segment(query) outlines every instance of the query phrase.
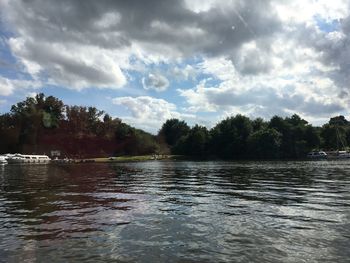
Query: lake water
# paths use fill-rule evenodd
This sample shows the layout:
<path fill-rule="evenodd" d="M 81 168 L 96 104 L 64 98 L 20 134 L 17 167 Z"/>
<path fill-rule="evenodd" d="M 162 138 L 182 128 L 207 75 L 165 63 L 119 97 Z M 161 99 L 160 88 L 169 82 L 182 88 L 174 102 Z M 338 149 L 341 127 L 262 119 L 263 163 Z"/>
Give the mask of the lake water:
<path fill-rule="evenodd" d="M 350 262 L 350 161 L 290 162 L 189 162 L 155 161 L 149 162 L 114 164 L 36 165 L 6 165 L 0 167 L 0 262 L 220 262 Z"/>

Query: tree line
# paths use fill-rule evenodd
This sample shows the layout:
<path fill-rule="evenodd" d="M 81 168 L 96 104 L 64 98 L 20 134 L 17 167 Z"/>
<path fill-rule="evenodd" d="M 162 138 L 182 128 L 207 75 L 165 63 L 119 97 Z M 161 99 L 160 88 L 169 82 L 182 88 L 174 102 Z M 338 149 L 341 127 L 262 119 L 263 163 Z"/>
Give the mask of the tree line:
<path fill-rule="evenodd" d="M 73 157 L 105 156 L 120 155 L 138 155 L 154 153 L 158 150 L 158 144 L 155 136 L 141 130 L 132 127 L 118 118 L 113 118 L 106 113 L 94 107 L 89 107 L 74 105 L 66 105 L 60 100 L 52 96 L 46 97 L 42 92 L 34 97 L 29 97 L 24 100 L 12 106 L 10 112 L 0 115 L 0 153 L 13 153 L 17 152 L 26 153 L 44 153 L 49 154 L 51 150 L 59 150 L 64 156 Z"/>
<path fill-rule="evenodd" d="M 265 121 L 261 118 L 253 119 L 238 114 L 238 115 L 226 118 L 218 123 L 211 129 L 198 125 L 191 128 L 183 121 L 176 119 L 167 120 L 163 125 L 158 135 L 161 138 L 168 144 L 173 154 L 187 155 L 199 158 L 244 159 L 289 159 L 304 158 L 310 150 L 346 150 L 348 145 L 350 145 L 350 123 L 346 120 L 344 116 L 337 116 L 330 119 L 328 123 L 319 128 L 313 126 L 296 114 L 289 117 L 284 118 L 277 116 L 272 117 L 269 121 Z"/>
<path fill-rule="evenodd" d="M 44 153 L 49 154 L 51 150 L 60 150 L 64 156 L 73 157 L 108 156 L 125 155 L 168 154 L 183 155 L 203 159 L 217 158 L 224 159 L 286 159 L 303 158 L 310 150 L 344 150 L 350 143 L 350 124 L 343 115 L 334 117 L 321 127 L 314 127 L 296 114 L 283 118 L 275 115 L 268 122 L 260 118 L 252 119 L 242 115 L 232 116 L 220 121 L 211 129 L 198 125 L 191 127 L 183 120 L 175 119 L 169 119 L 162 126 L 157 135 L 153 135 L 124 123 L 121 119 L 112 117 L 108 114 L 94 107 L 89 107 L 74 105 L 66 105 L 57 98 L 40 93 L 12 106 L 10 112 L 0 115 L 0 153 Z"/>

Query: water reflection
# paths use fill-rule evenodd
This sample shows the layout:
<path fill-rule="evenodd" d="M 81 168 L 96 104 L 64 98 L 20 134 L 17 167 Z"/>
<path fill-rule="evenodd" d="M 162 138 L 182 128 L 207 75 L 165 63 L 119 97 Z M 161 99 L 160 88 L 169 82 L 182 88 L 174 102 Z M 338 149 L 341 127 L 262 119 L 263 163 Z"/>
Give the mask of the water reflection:
<path fill-rule="evenodd" d="M 0 253 L 6 261 L 36 260 L 41 261 L 109 261 L 154 262 L 158 261 L 181 262 L 211 262 L 215 261 L 238 262 L 278 262 L 329 261 L 346 262 L 350 255 L 347 249 L 350 244 L 349 211 L 350 191 L 350 162 L 239 162 L 145 162 L 147 163 L 102 164 L 23 166 L 8 165 L 0 168 Z"/>

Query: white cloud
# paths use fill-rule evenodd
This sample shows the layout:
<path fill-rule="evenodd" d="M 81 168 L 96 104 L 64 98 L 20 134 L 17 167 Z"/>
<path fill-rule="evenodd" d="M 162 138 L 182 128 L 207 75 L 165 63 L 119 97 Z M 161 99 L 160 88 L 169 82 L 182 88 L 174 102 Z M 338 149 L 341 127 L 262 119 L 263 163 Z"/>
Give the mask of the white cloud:
<path fill-rule="evenodd" d="M 329 21 L 330 20 L 341 19 L 348 15 L 348 2 L 345 0 L 338 0 L 330 1 L 326 0 L 314 1 L 296 0 L 290 1 L 282 1 L 276 0 L 275 5 L 276 9 L 279 16 L 284 22 L 303 23 L 314 23 L 315 16 L 319 16 L 321 18 Z"/>
<path fill-rule="evenodd" d="M 333 81 L 326 76 L 320 76 L 311 71 L 301 74 L 293 75 L 293 68 L 288 69 L 291 71 L 272 71 L 270 75 L 260 75 L 252 77 L 238 74 L 233 65 L 230 61 L 220 58 L 202 62 L 199 66 L 207 73 L 217 73 L 218 81 L 213 83 L 209 80 L 202 80 L 195 88 L 189 89 L 178 89 L 179 94 L 186 99 L 188 106 L 187 110 L 190 112 L 216 112 L 242 113 L 254 117 L 264 117 L 269 118 L 276 114 L 284 116 L 291 113 L 297 113 L 309 116 L 328 116 L 339 113 L 344 111 L 348 105 L 346 99 L 341 99 L 334 95 L 337 89 Z M 298 70 L 297 67 L 294 72 Z"/>
<path fill-rule="evenodd" d="M 152 97 L 146 96 L 135 97 L 137 98 L 129 97 L 121 97 L 113 99 L 113 103 L 117 105 L 123 105 L 129 110 L 133 117 L 145 120 L 154 118 L 159 119 L 165 119 L 175 117 L 179 115 L 176 111 L 176 105 L 168 102 L 162 99 L 157 99 Z"/>
<path fill-rule="evenodd" d="M 191 65 L 187 65 L 183 67 L 176 66 L 172 68 L 169 71 L 169 75 L 173 78 L 179 81 L 186 80 L 195 80 L 197 73 L 198 75 L 197 69 L 196 69 Z"/>
<path fill-rule="evenodd" d="M 280 0 L 257 1 L 253 0 L 203 1 L 196 0 L 176 1 L 137 1 L 133 3 L 116 1 L 100 1 L 98 5 L 92 0 L 86 0 L 83 5 L 78 1 L 59 1 L 37 0 L 32 2 L 13 0 L 1 2 L 3 20 L 13 32 L 11 40 L 6 41 L 14 55 L 33 79 L 78 90 L 91 87 L 117 89 L 122 87 L 135 88 L 131 85 L 126 85 L 128 81 L 139 81 L 137 72 L 145 76 L 141 81 L 145 90 L 166 91 L 173 84 L 180 86 L 179 93 L 188 102 L 186 112 L 216 112 L 220 114 L 238 112 L 254 115 L 286 114 L 294 111 L 314 119 L 341 111 L 349 106 L 350 60 L 350 31 L 349 2 L 345 0 L 328 1 Z M 122 97 L 113 102 L 130 109 L 134 123 L 156 122 L 167 117 L 182 116 L 176 106 L 164 100 L 147 97 Z M 13 93 L 16 88 L 24 87 L 18 82 L 1 78 L 0 83 L 0 94 L 7 96 Z M 193 88 L 183 87 L 181 81 L 193 82 Z M 153 12 L 144 12 L 150 5 Z"/>
<path fill-rule="evenodd" d="M 234 80 L 238 78 L 238 74 L 231 60 L 226 59 L 223 57 L 220 57 L 216 58 L 209 58 L 204 60 L 203 62 L 199 63 L 198 67 L 202 72 L 206 74 L 210 74 L 221 80 L 225 81 L 230 80 Z"/>
<path fill-rule="evenodd" d="M 36 92 L 30 92 L 28 93 L 27 93 L 26 97 L 30 97 L 34 98 L 39 94 Z"/>
<path fill-rule="evenodd" d="M 115 1 L 100 1 L 97 7 L 95 2 L 90 0 L 85 1 L 83 6 L 80 2 L 72 1 L 61 2 L 42 0 L 38 0 L 30 3 L 23 1 L 15 0 L 1 2 L 2 14 L 9 28 L 13 28 L 14 36 L 10 41 L 11 51 L 24 66 L 27 72 L 34 78 L 39 78 L 43 75 L 48 77 L 52 83 L 70 88 L 81 89 L 90 87 L 107 88 L 118 88 L 126 85 L 124 70 L 133 69 L 129 62 L 129 58 L 134 57 L 146 63 L 171 62 L 199 55 L 205 55 L 214 56 L 225 53 L 235 53 L 242 44 L 254 37 L 250 31 L 254 30 L 255 34 L 261 38 L 271 35 L 272 31 L 277 30 L 278 22 L 274 16 L 266 17 L 260 10 L 273 11 L 269 3 L 263 4 L 240 3 L 235 1 L 228 5 L 223 1 L 219 3 L 213 1 L 204 4 L 198 2 L 186 5 L 180 2 L 145 2 L 141 1 L 132 4 Z M 153 86 L 156 90 L 163 89 L 168 85 L 163 77 L 160 87 Z M 144 12 L 149 6 L 153 7 L 152 12 Z M 206 11 L 207 15 L 203 16 L 198 13 Z M 263 29 L 268 27 L 270 31 Z"/>
<path fill-rule="evenodd" d="M 37 78 L 40 73 L 46 72 L 53 83 L 60 85 L 64 85 L 69 88 L 82 89 L 87 87 L 108 88 L 117 88 L 121 87 L 126 83 L 126 79 L 118 65 L 114 62 L 113 57 L 96 47 L 78 46 L 74 46 L 64 45 L 60 43 L 36 42 L 31 39 L 15 38 L 10 38 L 9 44 L 14 54 L 23 64 L 26 68 L 28 73 Z"/>
<path fill-rule="evenodd" d="M 154 74 L 150 73 L 148 76 L 142 79 L 142 84 L 144 89 L 149 90 L 154 90 L 158 92 L 160 92 L 164 91 L 168 88 L 169 84 L 169 83 L 168 79 L 164 76 L 160 74 Z"/>
<path fill-rule="evenodd" d="M 7 96 L 13 93 L 14 88 L 12 82 L 8 79 L 4 78 L 0 76 L 0 95 L 3 96 Z"/>
<path fill-rule="evenodd" d="M 132 117 L 126 116 L 122 117 L 123 120 L 137 127 L 143 128 L 151 132 L 155 133 L 160 127 L 167 119 L 176 118 L 182 119 L 185 118 L 194 118 L 194 115 L 188 114 L 183 114 L 177 111 L 177 108 L 175 104 L 167 102 L 166 100 L 160 99 L 155 98 L 147 96 L 142 96 L 138 97 L 120 97 L 112 99 L 113 104 L 118 105 L 124 106 L 130 113 Z"/>
<path fill-rule="evenodd" d="M 197 13 L 204 12 L 208 11 L 209 10 L 214 6 L 215 6 L 215 1 L 217 2 L 217 0 L 210 0 L 205 1 L 201 0 L 185 0 L 186 7 L 192 11 Z"/>
<path fill-rule="evenodd" d="M 42 85 L 42 83 L 38 81 L 22 80 L 10 79 L 0 76 L 0 95 L 3 96 L 7 96 L 11 95 L 15 92 L 21 90 L 27 89 L 27 90 L 40 88 Z"/>

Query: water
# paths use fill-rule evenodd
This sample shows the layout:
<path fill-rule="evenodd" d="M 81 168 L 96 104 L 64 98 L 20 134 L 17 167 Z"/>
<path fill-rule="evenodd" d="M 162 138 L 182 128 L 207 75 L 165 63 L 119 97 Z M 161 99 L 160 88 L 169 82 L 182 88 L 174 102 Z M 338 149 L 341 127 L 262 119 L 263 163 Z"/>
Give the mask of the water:
<path fill-rule="evenodd" d="M 8 165 L 0 167 L 0 261 L 5 262 L 195 262 L 350 262 L 350 161 L 324 162 L 152 162 L 112 164 L 48 165 Z"/>

